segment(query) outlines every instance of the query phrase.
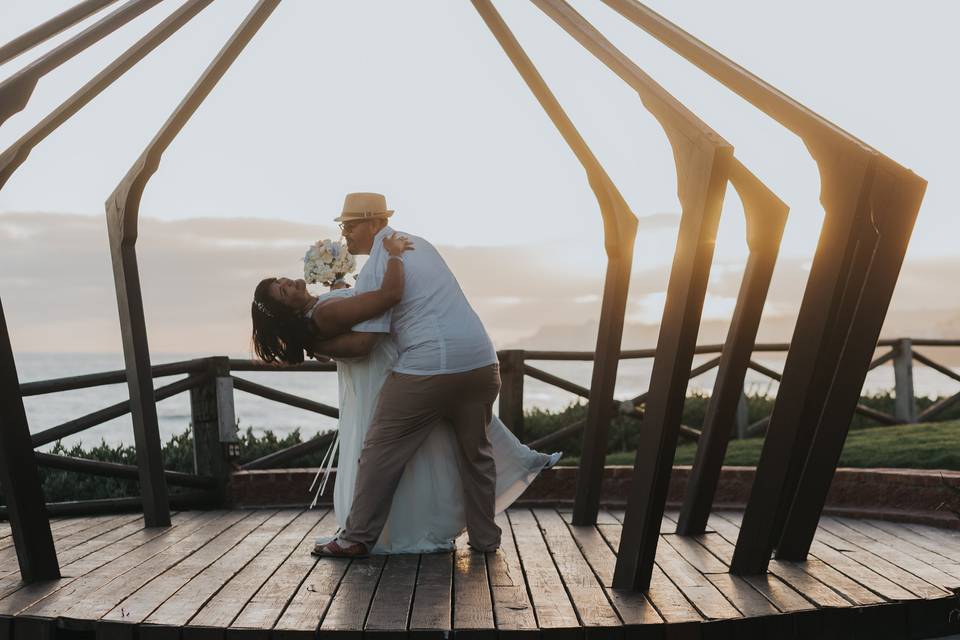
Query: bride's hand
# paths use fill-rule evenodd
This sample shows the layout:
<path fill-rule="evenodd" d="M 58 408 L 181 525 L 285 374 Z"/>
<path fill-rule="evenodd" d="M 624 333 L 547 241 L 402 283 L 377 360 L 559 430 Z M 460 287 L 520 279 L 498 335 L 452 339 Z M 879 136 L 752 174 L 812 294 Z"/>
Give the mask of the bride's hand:
<path fill-rule="evenodd" d="M 334 282 L 330 285 L 330 291 L 336 290 L 350 288 L 350 284 L 343 279 L 339 279 Z"/>
<path fill-rule="evenodd" d="M 390 235 L 391 236 L 383 238 L 383 246 L 391 256 L 400 256 L 406 251 L 410 251 L 414 250 L 414 245 L 406 236 L 398 236 L 396 232 Z"/>

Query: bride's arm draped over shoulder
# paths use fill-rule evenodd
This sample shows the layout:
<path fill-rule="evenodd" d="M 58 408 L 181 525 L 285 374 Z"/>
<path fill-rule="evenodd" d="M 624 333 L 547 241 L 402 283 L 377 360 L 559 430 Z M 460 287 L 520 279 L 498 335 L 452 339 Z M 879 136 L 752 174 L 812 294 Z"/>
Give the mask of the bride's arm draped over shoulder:
<path fill-rule="evenodd" d="M 390 255 L 381 286 L 378 290 L 358 294 L 352 297 L 332 300 L 317 307 L 314 311 L 312 317 L 314 331 L 319 339 L 331 338 L 349 331 L 351 327 L 361 322 L 377 317 L 400 302 L 404 289 L 404 268 L 401 255 L 406 251 L 413 249 L 411 242 L 405 238 L 394 235 L 384 239 L 384 246 Z"/>
<path fill-rule="evenodd" d="M 309 348 L 312 353 L 333 358 L 343 358 L 362 357 L 368 355 L 381 337 L 386 334 L 363 332 L 347 332 L 328 339 L 316 339 L 310 344 Z"/>

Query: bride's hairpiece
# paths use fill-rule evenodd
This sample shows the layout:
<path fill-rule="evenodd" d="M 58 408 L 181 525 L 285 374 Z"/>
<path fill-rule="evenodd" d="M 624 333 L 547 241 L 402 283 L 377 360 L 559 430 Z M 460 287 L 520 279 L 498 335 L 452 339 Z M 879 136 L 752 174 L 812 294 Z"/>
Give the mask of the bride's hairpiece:
<path fill-rule="evenodd" d="M 268 309 L 261 301 L 255 299 L 254 304 L 261 313 L 272 319 L 275 319 L 275 314 Z"/>

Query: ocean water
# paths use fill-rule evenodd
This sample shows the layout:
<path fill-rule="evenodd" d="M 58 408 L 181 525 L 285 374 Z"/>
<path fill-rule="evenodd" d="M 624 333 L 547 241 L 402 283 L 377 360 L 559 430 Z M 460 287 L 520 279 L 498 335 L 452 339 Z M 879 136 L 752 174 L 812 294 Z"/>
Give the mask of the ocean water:
<path fill-rule="evenodd" d="M 23 398 L 31 432 L 37 432 L 124 400 L 128 397 L 125 383 Z M 337 427 L 334 419 L 260 398 L 240 391 L 235 391 L 235 412 L 242 430 L 251 427 L 257 433 L 269 429 L 280 436 L 299 428 L 304 437 Z M 16 356 L 20 381 L 25 382 L 120 369 L 124 367 L 122 354 L 57 354 L 20 352 Z M 334 372 L 239 372 L 238 376 L 290 393 L 334 406 L 338 404 L 337 380 Z M 162 442 L 188 428 L 190 420 L 189 393 L 183 393 L 158 403 L 159 428 Z M 63 443 L 70 445 L 79 442 L 89 445 L 104 441 L 113 444 L 134 442 L 130 416 L 123 416 L 66 439 Z M 620 365 L 616 390 L 616 398 L 625 399 L 638 395 L 648 388 L 652 360 L 625 360 Z M 527 377 L 525 384 L 525 407 L 559 410 L 578 400 L 574 395 Z M 939 373 L 918 365 L 914 367 L 915 389 L 918 395 L 956 394 L 957 384 Z M 535 366 L 587 387 L 591 384 L 592 362 L 530 362 Z M 893 370 L 889 364 L 869 373 L 864 389 L 868 392 L 887 390 L 893 387 Z M 750 370 L 745 382 L 746 392 L 777 393 L 777 383 Z M 691 380 L 688 391 L 711 392 L 716 369 Z M 154 365 L 203 357 L 199 354 L 151 354 Z M 773 354 L 759 354 L 758 362 L 778 371 L 782 370 L 783 358 Z M 155 386 L 160 386 L 180 378 L 181 376 L 155 379 Z M 695 365 L 714 356 L 697 356 Z"/>

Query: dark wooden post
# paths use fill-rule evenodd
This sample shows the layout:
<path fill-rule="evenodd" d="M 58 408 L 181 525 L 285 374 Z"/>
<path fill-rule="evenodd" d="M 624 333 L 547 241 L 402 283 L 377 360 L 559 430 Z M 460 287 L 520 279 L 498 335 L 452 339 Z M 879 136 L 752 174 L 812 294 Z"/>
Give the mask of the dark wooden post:
<path fill-rule="evenodd" d="M 868 262 L 855 253 L 863 222 L 871 219 L 870 207 L 883 204 L 879 199 L 872 199 L 871 187 L 878 159 L 894 174 L 910 177 L 902 183 L 910 191 L 909 181 L 917 177 L 735 63 L 636 0 L 602 0 L 607 4 L 801 138 L 820 169 L 821 199 L 826 214 L 775 405 L 730 567 L 735 574 L 761 573 L 767 569 L 771 551 L 778 540 L 803 467 L 810 452 L 810 445 L 838 369 L 849 329 L 867 331 L 851 337 L 855 361 L 864 342 L 876 342 L 868 321 L 850 323 L 850 309 L 858 306 L 843 298 L 846 286 L 853 297 L 864 291 L 860 286 L 866 277 L 861 270 Z M 915 215 L 905 206 L 900 213 L 912 222 Z M 887 307 L 885 303 L 869 312 L 880 314 L 880 320 Z M 843 413 L 834 407 L 831 420 Z M 870 297 L 875 301 L 882 300 L 883 295 Z"/>
<path fill-rule="evenodd" d="M 847 336 L 829 393 L 824 400 L 802 471 L 790 500 L 790 506 L 777 547 L 776 558 L 788 560 L 806 559 L 828 493 L 878 340 L 926 187 L 926 182 L 888 159 L 881 157 L 870 195 L 872 228 L 880 235 L 875 245 L 864 247 L 869 256 L 867 274 L 858 282 L 847 285 L 856 301 L 854 315 L 847 325 L 838 327 Z"/>
<path fill-rule="evenodd" d="M 743 439 L 749 436 L 747 432 L 749 425 L 749 407 L 747 398 L 745 393 L 741 392 L 736 411 L 735 416 L 736 439 Z"/>
<path fill-rule="evenodd" d="M 604 242 L 608 261 L 597 344 L 584 437 L 574 511 L 574 522 L 578 524 L 595 523 L 597 514 L 609 423 L 614 413 L 613 398 L 632 263 L 633 248 L 638 224 L 637 219 L 613 182 L 567 115 L 490 0 L 472 0 L 473 4 L 513 64 L 585 170 L 590 186 L 597 199 L 604 226 Z"/>
<path fill-rule="evenodd" d="M 499 416 L 502 422 L 522 441 L 524 437 L 523 423 L 524 417 L 523 397 L 524 391 L 524 350 L 505 350 L 500 352 L 500 362 L 501 388 L 499 396 Z"/>
<path fill-rule="evenodd" d="M 912 339 L 904 338 L 897 341 L 896 352 L 893 364 L 895 377 L 895 417 L 907 423 L 916 423 L 918 414 L 914 389 Z"/>
<path fill-rule="evenodd" d="M 48 518 L 27 421 L 20 391 L 16 366 L 3 311 L 0 304 L 0 483 L 7 505 L 21 576 L 24 581 L 50 580 L 60 578 L 59 567 Z"/>
<path fill-rule="evenodd" d="M 847 281 L 857 263 L 856 248 L 869 223 L 869 190 L 875 169 L 876 155 L 846 141 L 838 141 L 823 149 L 808 145 L 821 170 L 821 200 L 826 213 L 783 371 L 781 384 L 773 409 L 731 564 L 731 572 L 742 575 L 765 573 L 772 551 L 781 535 L 785 519 L 813 438 L 813 433 L 831 384 L 846 336 L 844 294 Z"/>
<path fill-rule="evenodd" d="M 742 389 L 777 257 L 789 208 L 738 161 L 734 160 L 729 179 L 742 200 L 747 223 L 747 242 L 750 252 L 733 315 L 720 359 L 718 372 L 709 403 L 678 523 L 677 532 L 682 535 L 696 535 L 705 531 L 730 437 L 735 424 L 738 436 L 742 437 L 747 428 L 746 402 Z"/>
<path fill-rule="evenodd" d="M 574 503 L 573 522 L 578 525 L 596 524 L 600 505 L 603 473 L 607 454 L 609 426 L 616 413 L 614 395 L 621 345 L 626 305 L 628 297 L 634 244 L 637 224 L 635 219 L 624 234 L 619 233 L 613 220 L 609 225 L 605 219 L 605 232 L 608 260 L 601 311 L 585 426 L 582 441 L 582 450 Z M 618 236 L 627 242 L 618 247 Z"/>
<path fill-rule="evenodd" d="M 233 400 L 233 380 L 230 374 L 229 357 L 214 357 L 208 359 L 205 372 L 191 374 L 192 377 L 205 377 L 205 382 L 190 390 L 191 412 L 191 423 L 194 439 L 194 458 L 195 472 L 199 475 L 216 478 L 217 482 L 218 502 L 225 506 L 227 502 L 227 487 L 232 469 L 231 464 L 230 444 L 237 442 L 237 428 Z"/>
<path fill-rule="evenodd" d="M 718 137 L 704 132 L 697 138 L 686 138 L 686 145 L 676 130 L 668 130 L 674 150 L 678 176 L 678 191 L 683 208 L 677 244 L 669 279 L 643 424 L 639 439 L 613 582 L 615 588 L 641 590 L 649 588 L 679 433 L 683 407 L 697 339 L 723 201 L 733 157 L 733 149 Z"/>
<path fill-rule="evenodd" d="M 163 472 L 146 334 L 136 255 L 137 230 L 140 201 L 148 182 L 159 166 L 163 153 L 240 53 L 276 7 L 280 0 L 260 0 L 232 35 L 132 166 L 106 202 L 107 218 L 124 349 L 141 480 L 145 519 L 148 526 L 169 525 L 169 511 Z M 149 36 L 132 48 L 128 56 L 135 56 L 148 46 L 156 46 L 154 39 L 165 34 L 166 28 L 175 30 L 213 0 L 188 0 L 162 24 L 165 28 L 155 36 Z M 0 166 L 0 180 L 4 176 Z"/>
<path fill-rule="evenodd" d="M 143 502 L 144 522 L 147 527 L 170 526 L 170 517 L 152 375 L 151 365 L 136 254 L 136 222 L 127 219 L 122 208 L 117 208 L 118 200 L 111 199 L 107 204 L 107 218 L 120 323 L 139 473 L 140 492 Z"/>

